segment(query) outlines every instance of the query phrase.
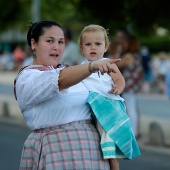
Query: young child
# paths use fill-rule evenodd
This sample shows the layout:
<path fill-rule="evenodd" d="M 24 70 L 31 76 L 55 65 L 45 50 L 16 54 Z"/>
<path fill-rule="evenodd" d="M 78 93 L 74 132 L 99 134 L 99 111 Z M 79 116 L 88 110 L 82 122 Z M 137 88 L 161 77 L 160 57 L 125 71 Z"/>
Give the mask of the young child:
<path fill-rule="evenodd" d="M 106 73 L 102 75 L 100 72 L 95 72 L 88 77 L 83 82 L 90 92 L 87 101 L 90 105 L 93 111 L 94 115 L 97 120 L 97 127 L 99 132 L 101 136 L 101 147 L 103 154 L 104 159 L 109 159 L 111 168 L 115 170 L 119 170 L 119 163 L 118 158 L 122 158 L 131 159 L 136 156 L 140 156 L 140 151 L 136 140 L 133 133 L 130 120 L 126 112 L 126 108 L 124 103 L 124 99 L 118 95 L 124 90 L 125 84 L 124 79 L 116 65 L 114 63 L 114 69 L 118 71 L 115 73 L 111 73 L 108 69 L 108 74 Z M 82 52 L 86 59 L 83 63 L 90 62 L 92 66 L 94 60 L 104 60 L 107 58 L 103 58 L 104 53 L 106 52 L 109 46 L 109 39 L 106 30 L 102 27 L 98 25 L 90 25 L 85 27 L 82 31 L 80 35 L 79 45 Z"/>

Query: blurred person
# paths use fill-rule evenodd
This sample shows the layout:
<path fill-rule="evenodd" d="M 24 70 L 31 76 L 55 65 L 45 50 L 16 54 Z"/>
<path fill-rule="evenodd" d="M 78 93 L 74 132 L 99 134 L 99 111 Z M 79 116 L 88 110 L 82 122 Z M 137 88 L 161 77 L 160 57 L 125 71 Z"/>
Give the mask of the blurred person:
<path fill-rule="evenodd" d="M 166 94 L 168 97 L 170 101 L 170 69 L 166 76 L 166 80 L 165 78 L 166 82 Z"/>
<path fill-rule="evenodd" d="M 27 66 L 32 65 L 33 61 L 33 57 L 34 57 L 32 49 L 28 46 L 26 46 L 25 49 L 25 58 L 22 64 L 22 68 L 23 67 Z"/>
<path fill-rule="evenodd" d="M 112 41 L 111 42 L 108 49 L 107 54 L 107 58 L 113 59 L 121 57 L 120 56 L 120 52 L 121 52 L 119 44 L 117 41 L 114 40 Z"/>
<path fill-rule="evenodd" d="M 86 102 L 89 92 L 82 82 L 82 80 L 86 78 L 96 71 L 100 71 L 101 74 L 115 72 L 113 65 L 118 60 L 110 60 L 94 61 L 79 65 L 67 67 L 59 67 L 59 63 L 65 47 L 64 34 L 62 28 L 58 23 L 51 21 L 39 21 L 35 23 L 31 23 L 27 35 L 27 40 L 28 44 L 34 52 L 33 64 L 25 68 L 21 69 L 16 77 L 14 84 L 14 93 L 21 111 L 29 128 L 33 131 L 32 132 L 25 141 L 22 153 L 20 165 L 20 170 L 27 169 L 53 169 L 57 170 L 64 169 L 73 169 L 110 170 L 109 161 L 103 159 L 100 144 L 100 136 L 93 122 L 92 113 L 89 106 Z"/>
<path fill-rule="evenodd" d="M 135 138 L 133 132 L 130 120 L 126 112 L 126 107 L 124 104 L 124 99 L 118 94 L 121 94 L 125 86 L 125 81 L 115 63 L 114 68 L 117 72 L 115 73 L 103 74 L 95 72 L 85 79 L 83 81 L 84 84 L 90 92 L 87 101 L 91 107 L 94 113 L 94 115 L 97 121 L 96 125 L 98 129 L 101 136 L 101 147 L 103 154 L 104 159 L 109 159 L 111 167 L 111 170 L 119 170 L 119 158 L 131 159 L 136 156 L 140 156 L 140 152 Z M 82 52 L 86 59 L 83 63 L 93 62 L 99 60 L 108 60 L 105 58 L 103 58 L 104 53 L 106 52 L 109 46 L 109 38 L 106 30 L 102 26 L 96 25 L 87 25 L 82 31 L 80 35 L 80 48 Z M 112 90 L 109 89 L 112 85 Z"/>
<path fill-rule="evenodd" d="M 122 96 L 125 100 L 126 107 L 127 109 L 127 113 L 130 119 L 132 124 L 132 128 L 136 138 L 138 139 L 140 136 L 139 130 L 140 116 L 137 100 L 137 94 L 140 92 L 143 81 L 143 71 L 142 64 L 139 52 L 140 52 L 140 44 L 138 39 L 134 36 L 133 36 L 126 31 L 121 30 L 116 33 L 118 43 L 119 43 L 121 50 L 122 50 L 120 55 L 121 59 L 120 63 L 116 63 L 122 74 L 125 80 L 126 85 L 124 90 L 122 94 Z"/>
<path fill-rule="evenodd" d="M 19 45 L 17 45 L 13 52 L 14 62 L 15 60 L 15 66 L 18 71 L 20 68 L 22 68 L 22 64 L 25 58 L 24 51 L 23 52 L 23 47 Z"/>
<path fill-rule="evenodd" d="M 69 29 L 64 29 L 65 43 L 65 48 L 61 61 L 62 62 L 68 65 L 73 66 L 71 65 L 76 65 L 81 63 L 81 59 L 82 59 L 78 45 L 79 44 L 76 44 L 73 40 L 73 35 L 71 30 Z M 71 53 L 71 57 L 70 55 Z"/>
<path fill-rule="evenodd" d="M 128 49 L 130 36 L 131 36 L 129 32 L 125 29 L 121 29 L 123 30 L 118 30 L 116 34 L 116 40 L 119 45 L 120 53 L 120 57 L 123 56 L 124 52 L 125 54 Z"/>
<path fill-rule="evenodd" d="M 158 58 L 156 59 L 155 60 L 154 65 L 154 69 L 156 78 L 156 82 L 157 82 L 159 88 L 159 92 L 162 94 L 165 94 L 166 92 L 165 87 L 166 89 L 165 80 L 166 75 L 170 69 L 170 63 L 168 59 L 167 58 L 167 53 L 163 51 L 158 54 Z"/>
<path fill-rule="evenodd" d="M 15 66 L 15 63 L 14 62 L 12 53 L 7 50 L 4 50 L 0 56 L 0 70 L 6 71 L 7 70 L 13 70 Z"/>
<path fill-rule="evenodd" d="M 144 73 L 144 77 L 143 75 L 144 80 L 142 88 L 142 91 L 145 93 L 149 93 L 150 91 L 151 82 L 153 78 L 152 71 L 152 57 L 147 46 L 142 46 L 141 49 L 140 54 L 142 62 L 143 69 Z"/>

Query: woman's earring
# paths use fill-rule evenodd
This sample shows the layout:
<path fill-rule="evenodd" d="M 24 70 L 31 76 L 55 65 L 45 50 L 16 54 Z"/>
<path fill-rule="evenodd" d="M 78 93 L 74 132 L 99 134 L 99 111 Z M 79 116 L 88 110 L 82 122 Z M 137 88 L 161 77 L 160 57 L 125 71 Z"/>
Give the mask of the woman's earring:
<path fill-rule="evenodd" d="M 36 52 L 35 54 L 36 51 L 34 47 L 33 52 L 33 58 L 36 58 Z"/>

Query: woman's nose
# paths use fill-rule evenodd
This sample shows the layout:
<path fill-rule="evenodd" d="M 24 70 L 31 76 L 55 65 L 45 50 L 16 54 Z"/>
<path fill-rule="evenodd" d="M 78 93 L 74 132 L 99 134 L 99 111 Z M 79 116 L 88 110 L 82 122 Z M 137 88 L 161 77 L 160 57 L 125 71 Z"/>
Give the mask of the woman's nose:
<path fill-rule="evenodd" d="M 54 50 L 58 50 L 58 44 L 55 44 L 53 48 Z"/>

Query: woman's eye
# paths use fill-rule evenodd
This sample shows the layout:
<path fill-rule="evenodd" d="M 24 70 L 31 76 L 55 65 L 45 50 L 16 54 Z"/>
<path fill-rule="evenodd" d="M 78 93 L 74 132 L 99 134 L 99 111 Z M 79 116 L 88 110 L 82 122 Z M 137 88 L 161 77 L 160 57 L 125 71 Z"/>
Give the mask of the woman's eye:
<path fill-rule="evenodd" d="M 52 43 L 54 41 L 52 40 L 48 40 L 46 41 Z"/>
<path fill-rule="evenodd" d="M 64 44 L 64 41 L 59 41 L 59 44 Z"/>

